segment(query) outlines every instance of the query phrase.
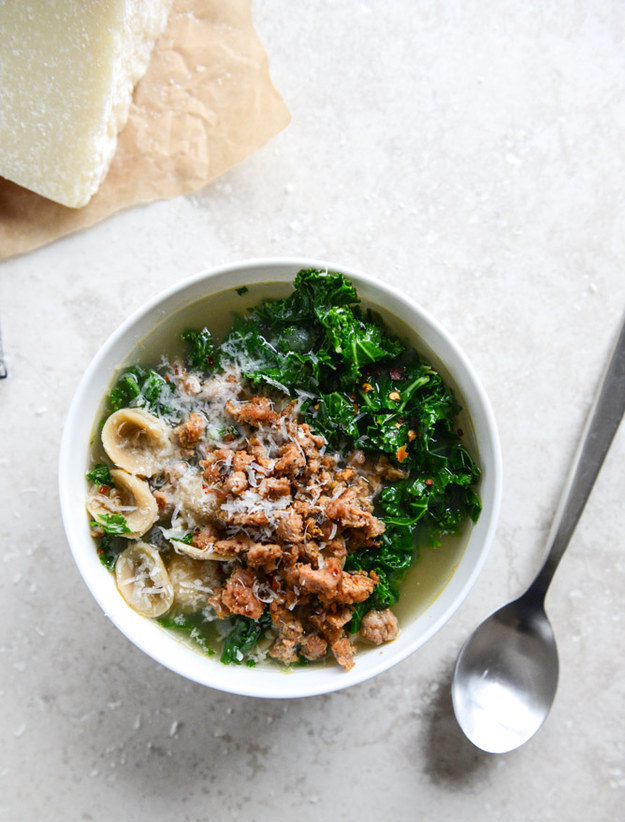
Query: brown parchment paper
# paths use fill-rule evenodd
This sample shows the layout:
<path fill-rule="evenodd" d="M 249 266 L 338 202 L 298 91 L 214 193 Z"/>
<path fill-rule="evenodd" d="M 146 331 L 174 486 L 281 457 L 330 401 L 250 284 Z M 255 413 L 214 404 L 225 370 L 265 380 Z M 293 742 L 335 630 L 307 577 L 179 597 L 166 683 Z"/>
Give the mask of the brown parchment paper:
<path fill-rule="evenodd" d="M 0 260 L 37 248 L 55 239 L 91 225 L 124 208 L 197 190 L 254 152 L 289 123 L 288 109 L 270 81 L 267 57 L 252 25 L 251 0 L 175 0 L 165 31 L 157 43 L 147 71 L 135 90 L 127 123 L 119 136 L 117 150 L 106 179 L 91 201 L 81 209 L 67 208 L 0 178 Z"/>

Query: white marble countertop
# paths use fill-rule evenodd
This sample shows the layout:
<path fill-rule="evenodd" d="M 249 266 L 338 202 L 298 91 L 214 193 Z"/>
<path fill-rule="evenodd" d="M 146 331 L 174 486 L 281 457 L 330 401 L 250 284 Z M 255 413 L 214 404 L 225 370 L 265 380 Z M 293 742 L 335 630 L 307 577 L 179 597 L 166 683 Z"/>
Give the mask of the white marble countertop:
<path fill-rule="evenodd" d="M 502 756 L 483 755 L 462 737 L 451 712 L 449 682 L 457 651 L 472 628 L 495 607 L 521 592 L 540 563 L 547 528 L 602 367 L 625 305 L 625 10 L 620 2 L 452 2 L 329 0 L 300 3 L 257 0 L 254 20 L 270 57 L 273 80 L 292 110 L 292 124 L 257 154 L 196 195 L 139 207 L 0 267 L 0 315 L 10 378 L 0 385 L 2 553 L 0 820 L 146 820 L 321 819 L 614 820 L 625 808 L 625 551 L 625 431 L 620 431 L 547 599 L 560 650 L 561 674 L 557 701 L 542 731 L 521 750 Z M 283 703 L 228 696 L 185 681 L 140 653 L 102 615 L 73 564 L 61 524 L 56 483 L 57 452 L 64 416 L 78 380 L 93 354 L 121 320 L 153 294 L 205 267 L 245 257 L 309 255 L 360 268 L 402 289 L 450 328 L 481 374 L 499 422 L 505 464 L 503 508 L 493 548 L 473 592 L 439 634 L 409 659 L 377 679 L 337 694 Z"/>

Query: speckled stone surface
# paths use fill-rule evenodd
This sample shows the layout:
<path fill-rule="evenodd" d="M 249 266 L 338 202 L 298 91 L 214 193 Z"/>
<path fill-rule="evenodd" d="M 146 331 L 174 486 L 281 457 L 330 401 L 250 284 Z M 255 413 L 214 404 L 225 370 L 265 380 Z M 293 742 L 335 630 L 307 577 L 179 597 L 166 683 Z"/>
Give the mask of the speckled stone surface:
<path fill-rule="evenodd" d="M 11 378 L 0 384 L 0 505 L 2 510 L 0 657 L 0 820 L 292 820 L 616 820 L 625 808 L 625 475 L 625 431 L 620 431 L 547 600 L 560 649 L 561 675 L 556 704 L 541 733 L 519 751 L 498 757 L 480 753 L 459 733 L 451 709 L 448 683 L 458 650 L 472 628 L 496 606 L 521 592 L 540 563 L 548 525 L 595 386 L 625 305 L 625 9 L 620 2 L 368 2 L 352 0 L 297 3 L 257 0 L 254 19 L 270 57 L 273 79 L 292 109 L 292 125 L 257 154 L 199 194 L 124 212 L 97 227 L 0 266 L 0 319 Z M 124 317 L 161 289 L 207 266 L 246 257 L 311 255 L 358 267 L 404 290 L 451 329 L 482 377 L 498 418 L 505 462 L 503 507 L 494 545 L 477 585 L 448 624 L 416 655 L 374 680 L 334 695 L 282 703 L 234 697 L 199 687 L 158 666 L 129 643 L 103 616 L 73 566 L 60 519 L 56 481 L 57 452 L 64 416 L 77 382 L 95 351 Z"/>

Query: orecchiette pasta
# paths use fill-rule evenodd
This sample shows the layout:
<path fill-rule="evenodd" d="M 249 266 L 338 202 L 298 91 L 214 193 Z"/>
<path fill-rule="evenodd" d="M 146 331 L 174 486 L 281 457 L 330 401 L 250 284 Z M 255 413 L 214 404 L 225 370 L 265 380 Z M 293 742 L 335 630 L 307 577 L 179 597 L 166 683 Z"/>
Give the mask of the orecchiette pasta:
<path fill-rule="evenodd" d="M 126 526 L 129 530 L 121 535 L 130 539 L 142 536 L 153 526 L 158 517 L 158 506 L 147 481 L 128 473 L 121 469 L 112 469 L 110 473 L 115 487 L 111 493 L 103 493 L 98 489 L 89 496 L 87 503 L 87 507 L 97 523 L 105 514 L 123 514 Z"/>
<path fill-rule="evenodd" d="M 174 593 L 174 606 L 183 613 L 193 613 L 206 606 L 208 597 L 219 584 L 219 576 L 218 567 L 215 562 L 194 560 L 188 556 L 172 554 L 167 563 L 167 569 Z"/>
<path fill-rule="evenodd" d="M 146 543 L 138 541 L 132 543 L 118 557 L 115 567 L 115 576 L 118 589 L 129 606 L 143 616 L 154 618 L 162 615 L 170 609 L 174 600 L 174 589 L 163 561 L 157 549 Z"/>
<path fill-rule="evenodd" d="M 196 560 L 207 561 L 228 561 L 233 557 L 222 554 L 215 550 L 210 544 L 202 549 L 191 544 L 182 542 L 177 540 L 173 543 L 177 553 L 185 555 Z"/>
<path fill-rule="evenodd" d="M 214 496 L 205 494 L 204 483 L 201 470 L 194 466 L 189 466 L 176 483 L 173 490 L 173 500 L 178 509 L 185 512 L 190 525 L 200 524 L 213 514 L 218 504 Z"/>
<path fill-rule="evenodd" d="M 102 429 L 102 444 L 107 454 L 114 464 L 130 473 L 148 477 L 158 472 L 171 451 L 171 446 L 169 430 L 165 423 L 145 410 L 138 408 L 123 408 L 112 414 L 107 420 Z"/>

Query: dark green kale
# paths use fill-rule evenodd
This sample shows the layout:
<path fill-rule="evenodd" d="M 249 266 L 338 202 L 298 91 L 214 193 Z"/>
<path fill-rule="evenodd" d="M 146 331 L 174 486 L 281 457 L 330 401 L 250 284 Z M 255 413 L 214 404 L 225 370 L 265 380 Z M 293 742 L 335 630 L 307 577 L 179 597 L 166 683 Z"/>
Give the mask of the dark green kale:
<path fill-rule="evenodd" d="M 339 443 L 347 438 L 355 440 L 359 439 L 358 417 L 359 409 L 349 397 L 339 392 L 334 392 L 320 396 L 314 406 L 313 417 L 316 430 L 324 435 L 331 442 Z"/>
<path fill-rule="evenodd" d="M 238 295 L 242 296 L 248 292 L 249 290 L 247 286 L 243 286 L 235 289 Z"/>
<path fill-rule="evenodd" d="M 101 562 L 109 571 L 113 571 L 117 558 L 122 551 L 128 546 L 128 542 L 124 538 L 106 533 L 96 540 L 97 544 L 97 554 Z"/>
<path fill-rule="evenodd" d="M 394 357 L 403 352 L 404 346 L 398 342 L 386 337 L 381 327 L 371 322 L 362 321 L 359 310 L 343 306 L 329 308 L 319 320 L 326 330 L 326 340 L 332 351 L 342 359 L 342 365 L 340 371 L 340 384 L 349 390 L 358 379 L 364 367 L 389 357 Z"/>
<path fill-rule="evenodd" d="M 191 367 L 207 372 L 212 370 L 216 364 L 213 337 L 206 327 L 200 331 L 192 329 L 184 330 L 181 335 L 181 339 L 187 343 L 187 351 L 186 358 Z"/>
<path fill-rule="evenodd" d="M 131 532 L 123 515 L 119 514 L 107 514 L 97 515 L 91 523 L 92 528 L 101 528 L 105 533 L 113 536 L 117 536 Z"/>
<path fill-rule="evenodd" d="M 168 402 L 175 388 L 153 369 L 144 369 L 140 366 L 132 366 L 124 371 L 117 380 L 107 399 L 106 406 L 107 416 L 124 407 L 142 407 L 158 416 L 167 417 L 173 417 L 174 413 Z"/>
<path fill-rule="evenodd" d="M 96 464 L 92 470 L 86 474 L 87 479 L 88 479 L 96 485 L 101 486 L 103 485 L 108 486 L 113 486 L 113 481 L 110 472 L 110 467 L 105 464 Z"/>
<path fill-rule="evenodd" d="M 177 630 L 186 633 L 198 646 L 206 655 L 214 655 L 215 651 L 211 648 L 210 641 L 210 630 L 211 623 L 206 620 L 201 611 L 188 614 L 182 613 L 161 616 L 157 620 L 162 626 L 168 629 Z"/>
<path fill-rule="evenodd" d="M 266 610 L 257 621 L 241 615 L 236 617 L 234 627 L 224 640 L 220 661 L 225 664 L 241 664 L 244 660 L 246 655 L 252 650 L 271 624 L 270 614 Z"/>
<path fill-rule="evenodd" d="M 246 376 L 256 385 L 266 384 L 285 388 L 291 395 L 301 391 L 328 394 L 336 385 L 351 390 L 363 367 L 386 357 L 398 355 L 404 349 L 402 344 L 387 337 L 377 323 L 363 319 L 355 289 L 343 275 L 308 269 L 300 272 L 296 277 L 292 294 L 283 299 L 266 300 L 235 323 L 222 344 L 222 355 L 240 363 Z"/>
<path fill-rule="evenodd" d="M 291 389 L 314 390 L 318 382 L 318 371 L 317 362 L 308 356 L 310 350 L 317 345 L 317 341 L 309 338 L 307 329 L 281 329 L 266 327 L 260 327 L 257 318 L 239 318 L 233 325 L 222 344 L 220 353 L 223 361 L 231 360 L 239 364 L 244 375 L 255 386 L 269 385 L 290 393 Z"/>
<path fill-rule="evenodd" d="M 287 326 L 306 323 L 315 318 L 321 321 L 326 313 L 332 308 L 358 304 L 359 300 L 355 288 L 342 274 L 334 272 L 324 272 L 314 269 L 307 269 L 299 272 L 294 280 L 294 290 L 287 298 L 266 300 L 251 311 L 252 315 L 264 324 Z"/>

